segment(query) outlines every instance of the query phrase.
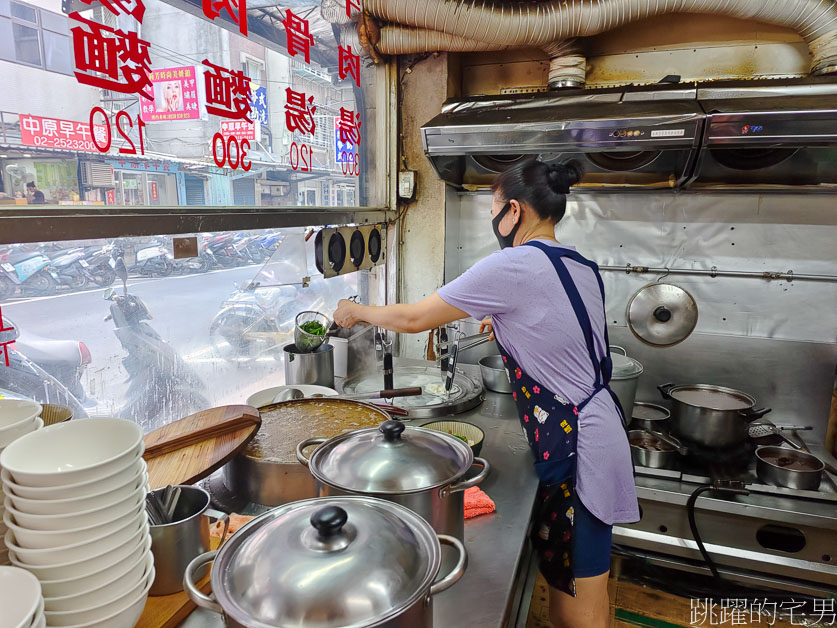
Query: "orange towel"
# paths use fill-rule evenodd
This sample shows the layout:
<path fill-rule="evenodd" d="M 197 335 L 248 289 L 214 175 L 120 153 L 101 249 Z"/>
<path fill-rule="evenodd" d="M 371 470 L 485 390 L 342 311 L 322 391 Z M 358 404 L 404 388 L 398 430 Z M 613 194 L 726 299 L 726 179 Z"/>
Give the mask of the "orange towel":
<path fill-rule="evenodd" d="M 255 517 L 232 514 L 231 513 L 229 527 L 227 534 L 227 538 L 237 531 Z M 224 526 L 222 522 L 218 521 L 210 527 L 210 535 L 220 538 L 224 530 Z"/>
<path fill-rule="evenodd" d="M 483 491 L 477 487 L 471 487 L 464 492 L 464 518 L 466 519 L 494 512 L 496 508 L 495 504 L 491 498 Z"/>

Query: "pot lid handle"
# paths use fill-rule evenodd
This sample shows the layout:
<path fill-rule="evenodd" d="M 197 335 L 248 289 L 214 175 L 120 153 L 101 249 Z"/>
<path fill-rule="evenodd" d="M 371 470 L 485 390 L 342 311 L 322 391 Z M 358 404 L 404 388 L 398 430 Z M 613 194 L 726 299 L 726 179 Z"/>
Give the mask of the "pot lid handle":
<path fill-rule="evenodd" d="M 315 511 L 310 518 L 310 523 L 317 530 L 320 541 L 326 541 L 339 534 L 344 526 L 347 522 L 347 514 L 345 510 L 338 506 L 328 506 Z"/>
<path fill-rule="evenodd" d="M 393 442 L 401 439 L 401 434 L 404 432 L 405 428 L 404 424 L 400 421 L 394 420 L 388 420 L 381 424 L 379 430 L 383 435 L 386 442 Z"/>
<path fill-rule="evenodd" d="M 660 305 L 653 311 L 653 315 L 656 320 L 662 323 L 665 323 L 671 320 L 672 314 L 670 310 L 666 306 Z"/>

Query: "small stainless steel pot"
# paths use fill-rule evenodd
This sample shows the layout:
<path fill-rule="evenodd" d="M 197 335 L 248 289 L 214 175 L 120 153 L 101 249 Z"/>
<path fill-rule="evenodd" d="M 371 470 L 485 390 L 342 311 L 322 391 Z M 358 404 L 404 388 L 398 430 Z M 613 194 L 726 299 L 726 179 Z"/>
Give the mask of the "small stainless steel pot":
<path fill-rule="evenodd" d="M 723 448 L 741 445 L 748 437 L 748 423 L 769 413 L 771 409 L 754 410 L 755 399 L 747 394 L 733 389 L 703 384 L 683 385 L 665 384 L 658 387 L 664 399 L 672 401 L 671 420 L 671 429 L 674 434 L 690 442 L 708 447 Z"/>
<path fill-rule="evenodd" d="M 481 483 L 490 472 L 490 464 L 484 458 L 475 458 L 469 446 L 458 438 L 433 430 L 406 426 L 400 421 L 390 420 L 375 428 L 360 429 L 328 439 L 314 438 L 301 442 L 297 448 L 297 459 L 307 467 L 318 483 L 320 496 L 364 495 L 373 496 L 400 504 L 419 514 L 440 534 L 447 534 L 462 540 L 464 536 L 464 490 Z M 474 464 L 483 467 L 480 473 L 469 479 L 462 479 Z M 314 444 L 322 444 L 306 459 L 303 449 Z"/>
<path fill-rule="evenodd" d="M 287 385 L 300 384 L 307 384 L 323 386 L 334 389 L 334 347 L 328 344 L 322 345 L 315 351 L 306 353 L 298 350 L 295 344 L 290 344 L 283 347 L 285 381 Z"/>
<path fill-rule="evenodd" d="M 801 490 L 818 490 L 825 466 L 823 462 L 814 455 L 788 448 L 777 446 L 767 446 L 756 449 L 757 467 L 757 474 L 760 480 L 767 484 Z"/>
<path fill-rule="evenodd" d="M 503 363 L 502 356 L 498 355 L 491 355 L 480 359 L 479 363 L 483 384 L 486 389 L 499 393 L 510 394 L 512 390 L 508 375 Z"/>
<path fill-rule="evenodd" d="M 433 628 L 433 597 L 454 585 L 463 575 L 468 562 L 464 544 L 452 536 L 436 535 L 425 520 L 398 504 L 369 497 L 340 497 L 297 502 L 273 509 L 242 527 L 221 549 L 201 555 L 188 564 L 183 584 L 192 600 L 200 606 L 224 615 L 227 626 L 242 628 L 315 625 L 321 628 L 355 627 L 394 628 Z M 459 558 L 452 570 L 436 582 L 441 562 L 441 543 L 454 548 Z M 203 595 L 195 585 L 196 572 L 211 561 L 212 596 Z"/>
<path fill-rule="evenodd" d="M 654 404 L 642 402 L 635 402 L 630 425 L 631 429 L 640 429 L 654 432 L 667 433 L 670 431 L 670 414 L 669 410 L 662 406 Z"/>
<path fill-rule="evenodd" d="M 628 432 L 631 454 L 634 464 L 648 468 L 673 469 L 677 467 L 679 460 L 678 456 L 682 451 L 679 442 L 664 434 L 645 430 L 637 429 Z"/>

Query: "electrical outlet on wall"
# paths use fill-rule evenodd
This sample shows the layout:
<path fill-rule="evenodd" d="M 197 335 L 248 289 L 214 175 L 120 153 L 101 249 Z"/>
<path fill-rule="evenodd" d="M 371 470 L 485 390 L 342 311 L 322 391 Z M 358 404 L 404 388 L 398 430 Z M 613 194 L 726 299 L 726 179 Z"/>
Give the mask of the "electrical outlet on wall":
<path fill-rule="evenodd" d="M 405 170 L 407 171 L 400 171 L 398 181 L 398 195 L 401 200 L 410 201 L 415 198 L 416 190 L 416 171 Z"/>

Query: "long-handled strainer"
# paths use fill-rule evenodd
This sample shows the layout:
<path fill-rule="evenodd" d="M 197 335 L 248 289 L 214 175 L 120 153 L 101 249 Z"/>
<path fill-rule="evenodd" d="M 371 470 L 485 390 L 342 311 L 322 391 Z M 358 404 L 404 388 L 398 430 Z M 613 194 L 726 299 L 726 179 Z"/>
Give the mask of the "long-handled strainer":
<path fill-rule="evenodd" d="M 305 353 L 310 353 L 316 351 L 323 343 L 327 341 L 327 332 L 331 326 L 332 322 L 328 317 L 321 313 L 314 311 L 303 311 L 298 314 L 295 319 L 294 338 L 295 345 L 300 352 Z M 322 331 L 322 333 L 309 333 L 301 327 L 307 323 L 316 323 Z"/>
<path fill-rule="evenodd" d="M 804 448 L 798 443 L 784 435 L 783 431 L 804 431 L 811 430 L 812 426 L 776 425 L 769 423 L 754 423 L 749 425 L 748 431 L 750 438 L 755 439 L 773 436 L 777 436 L 797 450 L 801 450 Z"/>

